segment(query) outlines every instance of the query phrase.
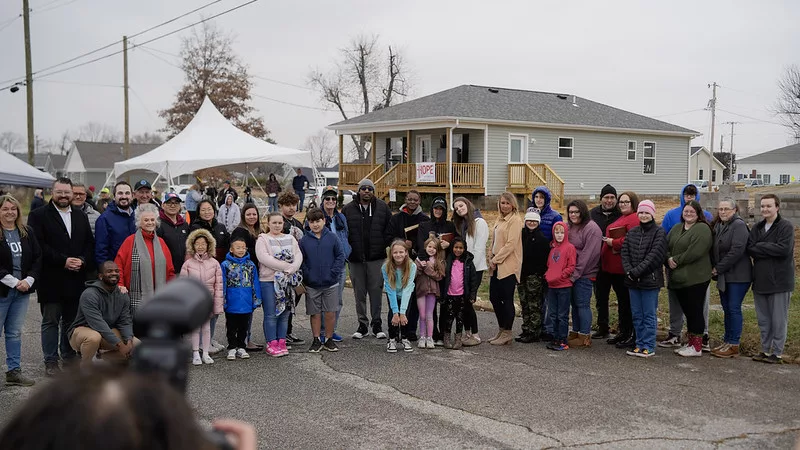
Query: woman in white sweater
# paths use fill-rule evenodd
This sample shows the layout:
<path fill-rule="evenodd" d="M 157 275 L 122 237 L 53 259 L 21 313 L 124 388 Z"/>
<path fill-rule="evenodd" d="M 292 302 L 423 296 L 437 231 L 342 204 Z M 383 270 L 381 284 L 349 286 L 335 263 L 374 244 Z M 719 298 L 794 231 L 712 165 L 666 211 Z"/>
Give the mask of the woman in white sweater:
<path fill-rule="evenodd" d="M 489 235 L 488 225 L 479 210 L 475 209 L 471 201 L 463 197 L 454 198 L 452 221 L 456 227 L 456 231 L 466 242 L 468 251 L 473 254 L 475 267 L 478 279 L 482 280 L 483 272 L 488 269 L 486 254 L 486 247 Z M 477 316 L 473 308 L 464 308 L 464 319 L 465 337 L 462 341 L 463 346 L 475 346 L 481 342 L 478 332 Z"/>

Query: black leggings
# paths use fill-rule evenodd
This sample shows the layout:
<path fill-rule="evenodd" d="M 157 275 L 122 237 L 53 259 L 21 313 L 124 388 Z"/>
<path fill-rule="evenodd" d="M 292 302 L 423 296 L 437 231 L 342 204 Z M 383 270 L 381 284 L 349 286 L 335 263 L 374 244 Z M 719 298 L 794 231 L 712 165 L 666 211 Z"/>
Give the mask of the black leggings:
<path fill-rule="evenodd" d="M 687 329 L 690 334 L 697 336 L 703 336 L 705 328 L 704 309 L 706 291 L 711 280 L 674 290 L 687 321 Z"/>
<path fill-rule="evenodd" d="M 464 306 L 462 313 L 463 314 L 464 330 L 476 334 L 478 333 L 478 325 L 477 316 L 473 305 L 470 301 L 470 299 L 465 299 Z M 478 280 L 482 280 L 483 270 L 476 273 Z M 478 293 L 473 293 L 473 296 L 477 294 Z M 478 286 L 479 288 L 481 283 L 479 283 Z"/>
<path fill-rule="evenodd" d="M 502 279 L 498 279 L 495 271 L 490 280 L 490 300 L 493 306 L 497 320 L 499 328 L 505 330 L 511 330 L 512 328 L 515 315 L 514 298 L 514 293 L 516 288 L 517 280 L 513 274 Z"/>

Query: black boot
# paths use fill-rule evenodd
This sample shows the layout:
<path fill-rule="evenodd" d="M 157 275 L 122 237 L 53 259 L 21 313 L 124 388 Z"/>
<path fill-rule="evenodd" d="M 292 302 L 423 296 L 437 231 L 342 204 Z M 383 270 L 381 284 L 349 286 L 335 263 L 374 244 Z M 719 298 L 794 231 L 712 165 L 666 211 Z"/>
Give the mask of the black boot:
<path fill-rule="evenodd" d="M 606 340 L 607 344 L 611 345 L 615 345 L 630 338 L 630 333 L 627 333 L 623 331 L 620 331 L 613 337 Z"/>
<path fill-rule="evenodd" d="M 517 342 L 524 343 L 528 343 L 539 342 L 540 340 L 538 335 L 531 333 L 527 333 L 529 334 L 524 334 L 520 336 L 515 339 Z"/>
<path fill-rule="evenodd" d="M 620 349 L 634 348 L 636 340 L 634 335 L 630 335 L 628 338 L 615 344 L 616 347 Z"/>
<path fill-rule="evenodd" d="M 608 338 L 609 334 L 609 333 L 608 329 L 599 329 L 591 335 L 592 340 L 593 339 L 604 339 Z"/>

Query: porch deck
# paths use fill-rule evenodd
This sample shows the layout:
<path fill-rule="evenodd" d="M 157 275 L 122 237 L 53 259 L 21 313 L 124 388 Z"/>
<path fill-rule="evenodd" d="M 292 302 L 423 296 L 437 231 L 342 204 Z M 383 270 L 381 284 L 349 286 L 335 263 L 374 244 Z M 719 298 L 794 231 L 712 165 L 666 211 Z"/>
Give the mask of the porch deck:
<path fill-rule="evenodd" d="M 386 172 L 383 164 L 342 164 L 342 175 L 339 185 L 339 189 L 346 189 L 357 190 L 359 181 L 365 178 L 370 178 L 375 183 L 377 195 L 382 198 L 387 197 L 390 189 L 394 189 L 401 193 L 414 189 L 422 193 L 449 193 L 446 163 L 435 163 L 436 182 L 421 182 L 416 179 L 416 164 L 402 163 L 393 166 Z M 485 193 L 483 165 L 475 163 L 452 163 L 452 179 L 454 194 L 481 194 Z"/>

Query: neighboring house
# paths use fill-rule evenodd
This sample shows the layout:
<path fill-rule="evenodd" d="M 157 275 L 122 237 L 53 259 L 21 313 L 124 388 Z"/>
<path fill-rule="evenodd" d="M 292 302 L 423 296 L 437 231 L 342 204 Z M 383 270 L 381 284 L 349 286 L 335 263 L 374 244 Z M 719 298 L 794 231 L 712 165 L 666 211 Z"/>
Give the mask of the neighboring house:
<path fill-rule="evenodd" d="M 66 156 L 58 154 L 44 153 L 36 153 L 34 156 L 34 162 L 33 166 L 39 170 L 48 173 L 54 177 L 58 177 L 64 174 L 63 168 L 66 160 Z M 28 161 L 28 157 L 27 153 L 11 153 L 17 158 L 27 163 Z"/>
<path fill-rule="evenodd" d="M 375 144 L 369 164 L 347 164 L 340 160 L 340 189 L 357 189 L 358 181 L 368 175 L 375 181 L 379 195 L 386 196 L 390 187 L 401 193 L 413 188 L 423 192 L 449 194 L 447 163 L 450 158 L 453 168 L 451 174 L 454 195 L 496 196 L 506 190 L 529 196 L 533 187 L 544 184 L 552 191 L 556 205 L 562 205 L 564 195 L 577 196 L 597 195 L 606 183 L 614 183 L 618 190 L 628 189 L 645 194 L 673 194 L 687 182 L 689 142 L 698 132 L 572 95 L 470 85 L 463 85 L 454 88 L 329 125 L 339 135 L 369 135 Z M 435 162 L 435 181 L 425 183 L 417 180 L 417 162 Z"/>
<path fill-rule="evenodd" d="M 737 180 L 748 179 L 761 179 L 765 185 L 774 184 L 786 184 L 800 180 L 800 143 L 798 143 L 737 160 L 736 164 L 737 168 Z"/>
<path fill-rule="evenodd" d="M 690 148 L 690 159 L 689 180 L 709 180 L 709 161 L 710 153 L 705 146 L 696 146 Z M 720 184 L 724 181 L 723 177 L 725 165 L 716 158 L 712 156 L 712 167 L 710 179 L 713 184 Z"/>
<path fill-rule="evenodd" d="M 339 168 L 338 163 L 336 166 L 328 168 L 319 168 L 317 169 L 320 175 L 325 178 L 324 186 L 337 186 L 339 178 Z"/>

